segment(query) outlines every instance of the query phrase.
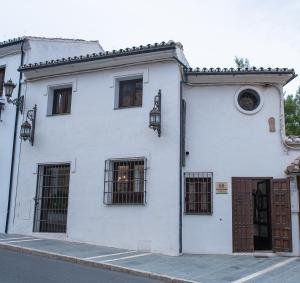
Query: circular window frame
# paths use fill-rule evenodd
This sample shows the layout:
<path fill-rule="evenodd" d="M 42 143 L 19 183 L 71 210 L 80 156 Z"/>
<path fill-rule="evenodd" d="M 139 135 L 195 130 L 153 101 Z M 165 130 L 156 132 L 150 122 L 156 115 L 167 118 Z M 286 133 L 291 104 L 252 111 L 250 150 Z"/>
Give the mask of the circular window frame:
<path fill-rule="evenodd" d="M 236 107 L 241 113 L 249 115 L 252 115 L 257 113 L 262 109 L 264 102 L 263 96 L 261 92 L 256 88 L 252 86 L 246 86 L 239 89 L 238 90 L 235 94 L 235 105 Z M 240 93 L 248 89 L 252 91 L 255 91 L 259 97 L 260 101 L 259 100 L 259 104 L 254 110 L 250 111 L 243 109 L 239 104 L 239 97 Z"/>

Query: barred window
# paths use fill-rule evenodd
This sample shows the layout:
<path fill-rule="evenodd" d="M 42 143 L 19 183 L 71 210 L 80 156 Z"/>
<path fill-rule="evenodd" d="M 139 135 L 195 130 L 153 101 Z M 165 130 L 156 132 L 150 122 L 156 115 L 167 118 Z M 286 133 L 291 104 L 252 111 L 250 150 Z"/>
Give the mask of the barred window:
<path fill-rule="evenodd" d="M 212 214 L 212 191 L 213 177 L 213 173 L 209 172 L 190 172 L 185 174 L 185 213 L 190 214 Z"/>
<path fill-rule="evenodd" d="M 146 159 L 142 158 L 135 158 L 133 159 L 120 159 L 116 160 L 112 159 L 105 161 L 104 192 L 104 204 L 142 204 L 146 203 Z"/>
<path fill-rule="evenodd" d="M 37 187 L 35 202 L 34 232 L 48 232 L 65 233 L 67 224 L 68 202 L 70 172 L 70 164 L 44 164 L 38 166 Z"/>

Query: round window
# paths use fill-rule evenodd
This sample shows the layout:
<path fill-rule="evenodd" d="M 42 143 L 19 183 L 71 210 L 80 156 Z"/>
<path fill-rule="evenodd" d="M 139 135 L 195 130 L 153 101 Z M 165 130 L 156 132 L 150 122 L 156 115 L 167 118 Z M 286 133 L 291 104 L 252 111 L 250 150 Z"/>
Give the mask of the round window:
<path fill-rule="evenodd" d="M 261 102 L 260 96 L 259 95 L 255 90 L 251 89 L 245 89 L 238 94 L 237 100 L 238 104 L 243 110 L 248 111 L 252 111 L 256 110 L 259 106 Z"/>

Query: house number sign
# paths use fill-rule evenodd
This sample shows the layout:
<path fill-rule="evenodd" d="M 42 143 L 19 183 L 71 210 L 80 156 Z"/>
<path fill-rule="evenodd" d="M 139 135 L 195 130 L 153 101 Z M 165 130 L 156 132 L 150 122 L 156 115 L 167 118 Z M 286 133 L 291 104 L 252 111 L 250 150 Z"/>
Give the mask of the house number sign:
<path fill-rule="evenodd" d="M 228 183 L 226 182 L 216 182 L 216 193 L 219 194 L 227 194 L 228 192 Z"/>

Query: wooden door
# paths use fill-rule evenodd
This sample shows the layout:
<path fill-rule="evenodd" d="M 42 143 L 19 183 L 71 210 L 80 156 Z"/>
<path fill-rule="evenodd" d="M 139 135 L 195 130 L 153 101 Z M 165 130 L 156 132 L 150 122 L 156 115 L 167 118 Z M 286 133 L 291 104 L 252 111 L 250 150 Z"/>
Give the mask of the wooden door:
<path fill-rule="evenodd" d="M 272 220 L 272 239 L 273 251 L 278 252 L 292 252 L 292 243 L 291 220 L 291 213 L 290 190 L 290 186 L 289 179 L 274 179 L 272 182 L 271 196 L 272 208 L 271 206 Z"/>
<path fill-rule="evenodd" d="M 253 203 L 252 192 L 256 183 L 256 181 L 252 179 L 242 178 L 232 178 L 232 216 L 233 238 L 233 252 L 254 252 L 253 224 Z"/>

